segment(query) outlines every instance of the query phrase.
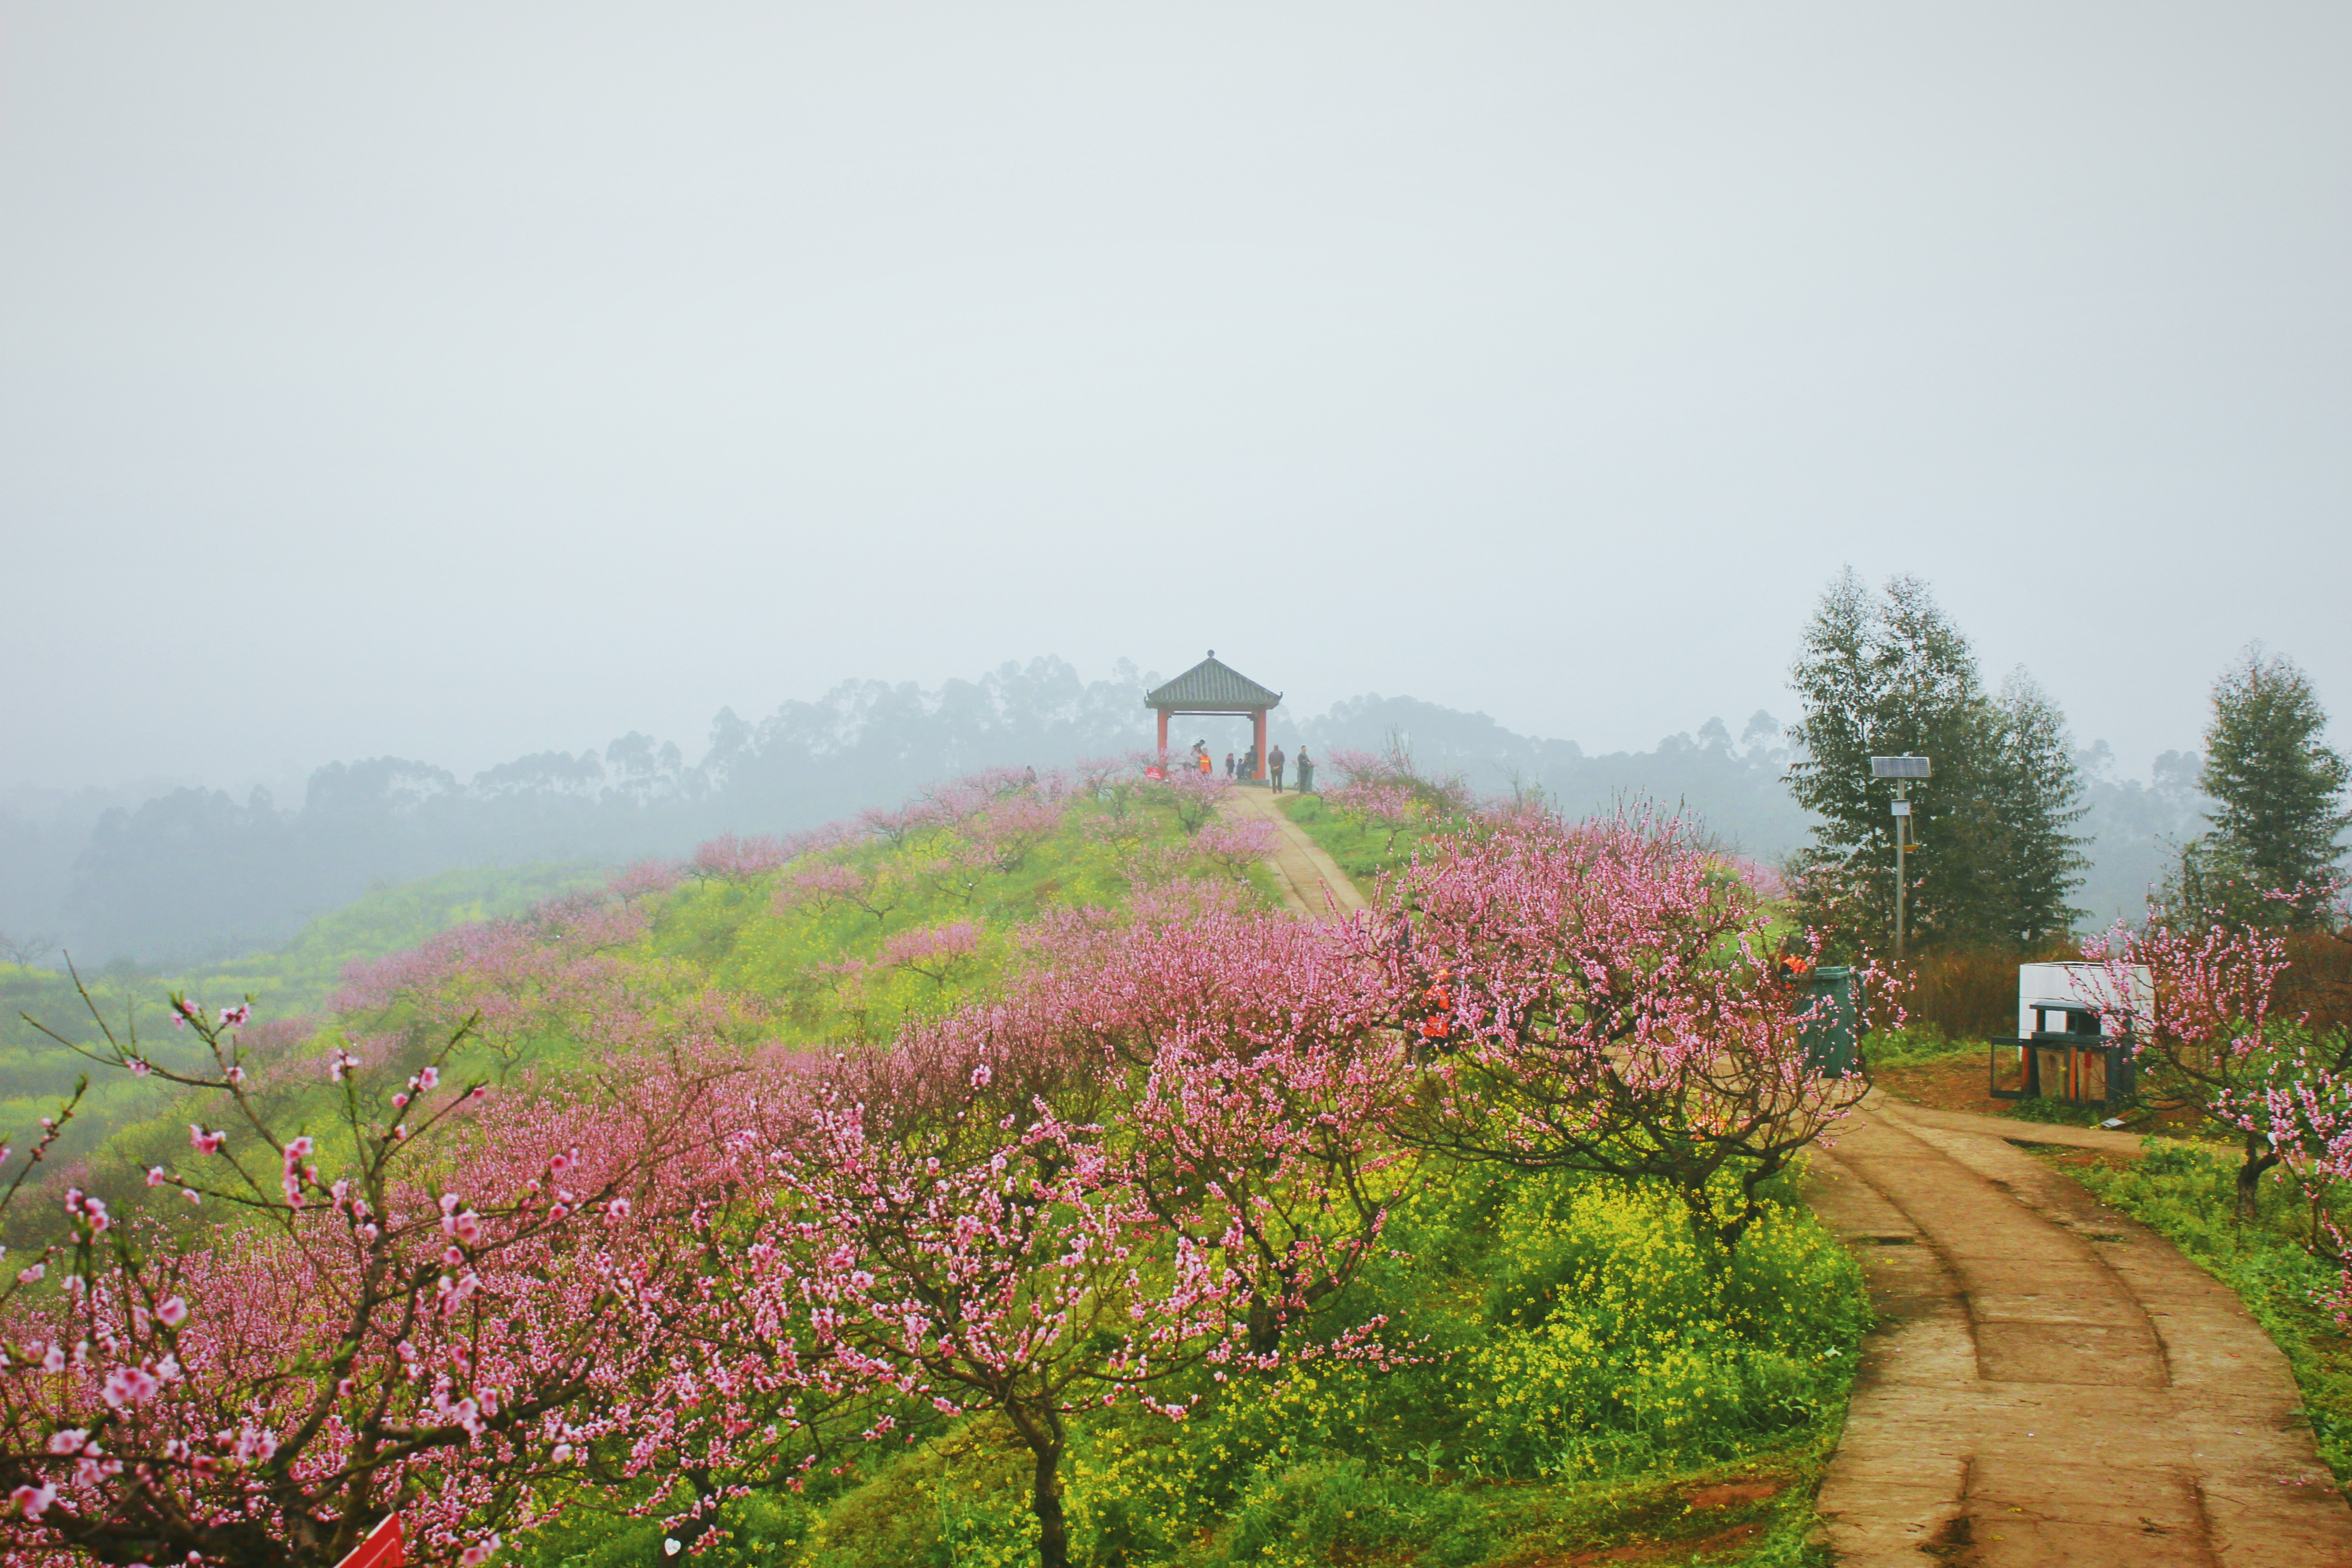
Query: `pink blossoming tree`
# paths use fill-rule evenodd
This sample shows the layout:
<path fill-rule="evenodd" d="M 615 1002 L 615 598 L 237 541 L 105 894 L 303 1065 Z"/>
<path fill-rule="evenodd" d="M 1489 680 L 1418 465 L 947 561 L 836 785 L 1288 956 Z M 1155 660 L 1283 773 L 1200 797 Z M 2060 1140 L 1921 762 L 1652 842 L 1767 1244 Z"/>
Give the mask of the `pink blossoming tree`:
<path fill-rule="evenodd" d="M 800 1135 L 773 1151 L 773 1169 L 801 1217 L 781 1252 L 802 1259 L 794 1275 L 823 1346 L 840 1365 L 950 1415 L 981 1408 L 1000 1414 L 1031 1451 L 1039 1560 L 1047 1568 L 1066 1568 L 1070 1555 L 1060 1473 L 1073 1415 L 1131 1395 L 1151 1404 L 1151 1386 L 1185 1367 L 1234 1354 L 1228 1279 L 1194 1248 L 1165 1246 L 1162 1226 L 1116 1168 L 1100 1126 L 1063 1121 L 1040 1096 L 1025 1110 L 1007 1108 L 992 1054 L 956 1031 L 907 1052 L 863 1058 L 820 1094 Z M 1084 1083 L 1084 1071 L 1062 1074 L 1065 1088 Z M 888 1433 L 887 1415 L 870 1436 Z"/>
<path fill-rule="evenodd" d="M 2276 929 L 2158 908 L 2138 929 L 2119 928 L 2085 946 L 2085 958 L 2098 966 L 2085 999 L 2128 1026 L 2146 1099 L 2188 1110 L 2237 1130 L 2244 1153 L 2236 1179 L 2239 1212 L 2251 1214 L 2263 1175 L 2283 1165 L 2300 1182 L 2314 1210 L 2312 1241 L 2324 1243 L 2320 1214 L 2340 1170 L 2335 1155 L 2352 1071 L 2352 1032 L 2340 1021 L 2299 1016 L 2283 1001 L 2291 963 L 2288 937 Z"/>
<path fill-rule="evenodd" d="M 270 1124 L 247 1089 L 240 1006 L 214 1021 L 177 996 L 173 1007 L 205 1041 L 211 1068 L 173 1079 L 226 1111 L 226 1125 L 192 1124 L 186 1158 L 150 1172 L 149 1183 L 224 1212 L 209 1238 L 118 1222 L 97 1199 L 66 1194 L 71 1231 L 0 1287 L 0 1557 L 28 1565 L 70 1547 L 103 1562 L 333 1564 L 392 1509 L 403 1512 L 415 1561 L 479 1563 L 512 1522 L 528 1522 L 542 1487 L 593 1462 L 616 1478 L 674 1460 L 677 1423 L 709 1406 L 712 1296 L 700 1286 L 698 1213 L 711 1203 L 693 1125 L 676 1112 L 691 1092 L 641 1104 L 484 1107 L 485 1086 L 443 1079 L 462 1031 L 420 1069 L 374 1092 L 344 1052 L 327 1063 L 344 1112 L 330 1135 L 286 1134 Z M 136 1040 L 108 1038 L 100 1058 L 118 1068 L 143 1059 Z"/>
<path fill-rule="evenodd" d="M 1365 959 L 1381 966 L 1397 1017 L 1421 1038 L 1429 1069 L 1400 1129 L 1416 1145 L 1458 1158 L 1671 1182 L 1681 1194 L 1697 1233 L 1731 1250 L 1764 1208 L 1759 1190 L 1864 1092 L 1864 1079 L 1823 1078 L 1801 1038 L 1812 1008 L 1785 983 L 1768 910 L 1679 821 L 1627 816 L 1574 826 L 1526 811 L 1500 826 L 1455 835 L 1424 850 L 1388 889 L 1384 923 L 1361 927 Z"/>

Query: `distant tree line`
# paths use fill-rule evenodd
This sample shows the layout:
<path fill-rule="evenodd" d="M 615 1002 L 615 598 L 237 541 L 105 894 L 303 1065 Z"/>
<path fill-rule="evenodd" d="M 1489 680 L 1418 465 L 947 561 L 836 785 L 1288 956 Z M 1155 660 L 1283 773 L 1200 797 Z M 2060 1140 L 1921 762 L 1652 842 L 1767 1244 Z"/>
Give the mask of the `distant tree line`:
<path fill-rule="evenodd" d="M 460 866 L 596 861 L 680 855 L 719 835 L 790 832 L 902 797 L 936 779 L 1002 765 L 1049 767 L 1145 746 L 1152 733 L 1141 693 L 1160 678 L 1125 663 L 1091 683 L 1060 658 L 1045 658 L 934 688 L 848 681 L 814 701 L 790 701 L 757 723 L 722 710 L 701 758 L 635 732 L 598 751 L 530 754 L 465 778 L 429 763 L 388 757 L 331 764 L 313 773 L 299 804 L 184 787 L 57 825 L 0 811 L 0 960 L 53 963 L 60 947 L 85 963 L 180 964 L 275 944 L 380 883 L 406 881 Z M 1538 793 L 1574 815 L 1635 795 L 1686 807 L 1717 837 L 1759 858 L 1778 858 L 1802 837 L 1807 818 L 1779 783 L 1788 755 L 1770 715 L 1756 714 L 1737 743 L 1720 719 L 1661 742 L 1654 752 L 1587 755 L 1573 742 L 1517 735 L 1490 718 L 1412 699 L 1364 696 L 1308 719 L 1276 710 L 1276 731 L 1292 750 L 1377 749 L 1401 742 L 1433 769 L 1460 773 L 1482 794 Z M 1206 720 L 1199 731 L 1220 752 L 1242 740 L 1238 722 Z"/>
<path fill-rule="evenodd" d="M 1126 664 L 1090 684 L 1061 659 L 1045 658 L 926 690 L 910 683 L 846 682 L 815 701 L 789 701 L 757 724 L 722 710 L 702 758 L 689 764 L 678 747 L 632 732 L 598 752 L 536 753 L 465 779 L 430 763 L 387 757 L 330 764 L 312 773 L 299 805 L 281 806 L 260 790 L 240 802 L 222 791 L 184 788 L 106 812 L 66 852 L 30 823 L 0 819 L 0 880 L 16 885 L 0 924 L 29 946 L 37 931 L 83 960 L 177 963 L 277 942 L 381 882 L 401 882 L 459 866 L 671 857 L 725 832 L 786 832 L 901 797 L 930 781 L 1003 763 L 1048 763 L 1130 748 L 1149 740 L 1139 695 L 1150 677 Z M 22 890 L 46 872 L 45 898 L 26 899 Z"/>
<path fill-rule="evenodd" d="M 2104 742 L 2076 752 L 2056 706 L 2021 671 L 1987 689 L 1969 646 L 1920 584 L 1900 579 L 1874 595 L 1848 573 L 1831 586 L 1807 627 L 1793 679 L 1803 713 L 1789 730 L 1759 710 L 1735 733 L 1720 717 L 1641 751 L 1588 754 L 1572 741 L 1520 735 L 1490 717 L 1408 697 L 1358 696 L 1310 718 L 1276 711 L 1274 731 L 1294 752 L 1402 748 L 1429 773 L 1459 775 L 1481 795 L 1528 795 L 1573 817 L 1638 799 L 1688 812 L 1724 847 L 1769 863 L 1791 856 L 1812 915 L 1860 942 L 1890 929 L 1893 868 L 1887 792 L 1865 778 L 1870 752 L 1914 750 L 1936 758 L 1936 779 L 1917 795 L 1913 918 L 1924 942 L 2026 943 L 2138 910 L 2151 887 L 2195 901 L 2270 877 L 2310 882 L 2334 863 L 2344 764 L 2321 742 L 2326 713 L 2291 663 L 2252 656 L 2217 688 L 2210 769 L 2198 753 L 2166 752 L 2148 784 L 2116 781 Z M 315 771 L 299 805 L 186 787 L 51 817 L 0 807 L 0 961 L 181 964 L 271 945 L 369 889 L 463 867 L 669 857 L 721 834 L 790 832 L 900 797 L 934 779 L 1000 765 L 1047 767 L 1148 745 L 1151 728 L 1140 694 L 1160 678 L 1125 662 L 1090 683 L 1062 659 L 1046 657 L 937 688 L 856 680 L 751 722 L 722 710 L 701 758 L 635 732 L 598 751 L 530 754 L 464 779 L 433 763 L 383 756 Z M 1197 731 L 1218 752 L 1244 743 L 1238 721 L 1201 720 Z"/>

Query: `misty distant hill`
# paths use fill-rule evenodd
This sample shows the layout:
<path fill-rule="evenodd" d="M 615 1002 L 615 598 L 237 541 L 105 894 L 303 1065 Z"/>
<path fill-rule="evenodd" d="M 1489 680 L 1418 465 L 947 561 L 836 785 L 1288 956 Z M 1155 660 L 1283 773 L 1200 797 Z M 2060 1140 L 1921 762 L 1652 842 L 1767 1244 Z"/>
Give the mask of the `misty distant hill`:
<path fill-rule="evenodd" d="M 689 763 L 677 745 L 631 732 L 599 751 L 526 755 L 464 779 L 430 763 L 386 757 L 331 764 L 312 773 L 299 805 L 281 805 L 259 789 L 240 802 L 221 791 L 175 787 L 136 801 L 91 795 L 0 809 L 0 932 L 49 935 L 82 961 L 184 965 L 273 944 L 373 888 L 470 866 L 604 861 L 680 855 L 718 834 L 784 833 L 899 799 L 930 781 L 997 764 L 1054 766 L 1149 745 L 1152 722 L 1140 694 L 1159 678 L 1123 662 L 1105 680 L 1084 682 L 1069 664 L 1049 657 L 927 690 L 912 683 L 846 682 L 814 701 L 791 701 L 756 723 L 722 710 L 699 759 Z M 1588 755 L 1572 741 L 1520 736 L 1486 717 L 1408 698 L 1366 695 L 1309 718 L 1276 711 L 1274 733 L 1292 751 L 1406 747 L 1424 772 L 1461 773 L 1481 794 L 1540 793 L 1573 815 L 1638 797 L 1684 808 L 1735 849 L 1772 862 L 1801 841 L 1809 822 L 1780 781 L 1789 758 L 1770 714 L 1752 714 L 1736 738 L 1720 718 L 1664 739 L 1653 751 Z M 2101 919 L 2137 904 L 2153 854 L 2194 816 L 2177 778 L 2154 789 L 2095 782 L 2095 826 L 2116 836 L 2094 884 Z M 1219 752 L 1241 742 L 1239 725 L 1198 726 Z"/>

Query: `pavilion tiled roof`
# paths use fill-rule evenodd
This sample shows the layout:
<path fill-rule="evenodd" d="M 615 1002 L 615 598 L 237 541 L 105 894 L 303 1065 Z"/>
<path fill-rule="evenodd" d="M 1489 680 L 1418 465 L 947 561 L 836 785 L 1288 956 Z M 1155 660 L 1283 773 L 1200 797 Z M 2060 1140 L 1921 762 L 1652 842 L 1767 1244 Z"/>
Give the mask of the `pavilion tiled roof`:
<path fill-rule="evenodd" d="M 1212 649 L 1207 659 L 1146 694 L 1144 706 L 1194 711 L 1252 711 L 1278 705 L 1283 696 L 1246 678 L 1217 659 Z"/>

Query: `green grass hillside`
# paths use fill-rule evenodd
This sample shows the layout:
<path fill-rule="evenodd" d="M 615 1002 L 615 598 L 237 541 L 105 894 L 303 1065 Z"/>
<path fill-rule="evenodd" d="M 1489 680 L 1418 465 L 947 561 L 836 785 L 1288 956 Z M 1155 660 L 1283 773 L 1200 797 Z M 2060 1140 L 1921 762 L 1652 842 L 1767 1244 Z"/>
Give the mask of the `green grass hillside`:
<path fill-rule="evenodd" d="M 1097 775 L 1025 790 L 1001 777 L 947 785 L 901 808 L 791 839 L 719 839 L 685 864 L 646 864 L 616 875 L 579 865 L 458 872 L 383 889 L 317 921 L 287 948 L 170 978 L 112 973 L 90 979 L 90 992 L 120 1036 L 134 1026 L 145 1055 L 165 1068 L 182 1065 L 189 1037 L 171 1028 L 164 997 L 178 989 L 206 1008 L 255 998 L 255 1023 L 243 1037 L 280 1121 L 325 1129 L 335 1118 L 323 1061 L 336 1048 L 384 1066 L 416 1059 L 476 1013 L 479 1035 L 454 1067 L 497 1079 L 589 1067 L 678 1043 L 828 1045 L 887 1039 L 908 1016 L 942 1010 L 989 986 L 1029 923 L 1054 911 L 1201 896 L 1272 901 L 1261 834 L 1223 823 L 1193 796 Z M 115 1173 L 145 1168 L 185 1143 L 185 1127 L 163 1082 L 96 1072 L 89 1099 L 54 1158 L 97 1193 L 135 1208 L 145 1194 Z M 25 1127 L 53 1108 L 88 1063 L 19 1017 L 21 1013 L 80 1043 L 99 1031 L 65 976 L 40 970 L 0 970 L 8 1127 Z"/>
<path fill-rule="evenodd" d="M 521 915 L 541 902 L 603 885 L 611 868 L 591 863 L 546 863 L 508 868 L 464 868 L 407 883 L 381 884 L 348 906 L 315 919 L 283 947 L 190 970 L 178 984 L 206 996 L 250 996 L 272 1016 L 300 1016 L 320 1012 L 350 964 L 369 962 L 416 945 L 453 927 Z"/>
<path fill-rule="evenodd" d="M 1732 1260 L 1705 1258 L 1675 1196 L 1635 1184 L 1438 1165 L 1396 1172 L 1401 1193 L 1378 1258 L 1329 1310 L 1397 1351 L 1391 1365 L 1307 1359 L 1273 1373 L 1210 1373 L 1167 1397 L 1199 1401 L 1182 1422 L 1122 1405 L 1076 1423 L 1066 1481 L 1076 1560 L 1101 1564 L 1525 1563 L 1622 1551 L 1645 1561 L 1801 1562 L 1812 1486 L 1836 1432 L 1867 1311 L 1857 1268 L 1786 1187 Z M 250 1061 L 275 1125 L 331 1134 L 329 1051 L 348 1051 L 373 1070 L 406 1071 L 467 1018 L 480 1021 L 455 1071 L 508 1080 L 545 1073 L 656 1070 L 677 1053 L 889 1042 L 908 1023 L 992 994 L 1040 924 L 1107 910 L 1180 921 L 1208 904 L 1272 905 L 1266 825 L 1215 815 L 1208 794 L 1104 772 L 1075 779 L 996 776 L 949 785 L 903 808 L 792 840 L 719 840 L 688 862 L 593 879 L 577 868 L 535 868 L 536 888 L 454 876 L 373 894 L 278 952 L 185 977 L 205 1006 L 257 996 Z M 1034 1562 L 1026 1462 L 993 1418 L 973 1415 L 919 1430 L 917 1442 L 859 1446 L 808 1485 L 735 1498 L 695 1554 L 703 1563 L 851 1568 Z M 564 1568 L 664 1561 L 660 1528 L 625 1511 L 687 1500 L 638 1491 L 591 1497 L 555 1525 L 511 1542 L 499 1560 Z M 162 1088 L 113 1075 L 100 1170 L 131 1173 L 185 1148 L 186 1128 Z M 1423 811 L 1392 844 L 1387 826 L 1308 799 L 1289 809 L 1368 875 L 1444 820 Z M 136 1014 L 161 1062 L 185 1038 L 161 1026 L 160 988 L 108 980 L 100 996 Z M 52 977 L 10 974 L 11 1002 L 73 1028 L 72 997 Z M 70 1074 L 54 1049 L 12 1110 L 19 1123 Z M 87 1179 L 125 1212 L 148 1195 L 121 1175 Z"/>
<path fill-rule="evenodd" d="M 1183 1422 L 1123 1405 L 1076 1424 L 1066 1490 L 1076 1561 L 1109 1568 L 1386 1564 L 1458 1568 L 1603 1561 L 1769 1564 L 1808 1562 L 1812 1491 L 1834 1443 L 1868 1310 L 1856 1264 L 1788 1194 L 1725 1276 L 1704 1265 L 1673 1199 L 1654 1192 L 1570 1178 L 1460 1173 L 1427 1187 L 1393 1219 L 1390 1250 L 1334 1310 L 1341 1320 L 1382 1318 L 1385 1339 L 1411 1350 L 1397 1367 L 1318 1362 L 1171 1391 L 1202 1400 Z M 845 1455 L 843 1470 L 802 1492 L 757 1493 L 727 1504 L 699 1559 L 734 1568 L 792 1563 L 812 1568 L 1020 1568 L 1034 1562 L 1028 1453 L 994 1419 L 974 1415 L 908 1446 L 875 1445 Z M 660 1560 L 661 1527 L 590 1510 L 517 1546 L 533 1568 L 617 1568 Z"/>
<path fill-rule="evenodd" d="M 307 1033 L 301 1021 L 321 1014 L 347 968 L 407 950 L 457 925 L 520 916 L 546 900 L 602 884 L 608 873 L 600 867 L 574 864 L 456 869 L 410 883 L 378 887 L 352 904 L 316 919 L 285 946 L 176 974 L 152 974 L 120 967 L 83 977 L 117 1033 L 135 1030 L 163 1064 L 175 1061 L 185 1042 L 170 1026 L 164 998 L 173 989 L 221 1004 L 251 995 L 265 1026 L 257 1041 L 279 1045 Z M 90 1064 L 34 1026 L 28 1016 L 76 1043 L 94 1040 L 99 1032 L 68 975 L 53 969 L 0 966 L 0 1128 L 22 1129 L 48 1112 Z M 89 1095 L 54 1158 L 66 1164 L 88 1154 L 125 1122 L 162 1113 L 173 1098 L 167 1086 L 115 1073 L 93 1073 Z"/>

